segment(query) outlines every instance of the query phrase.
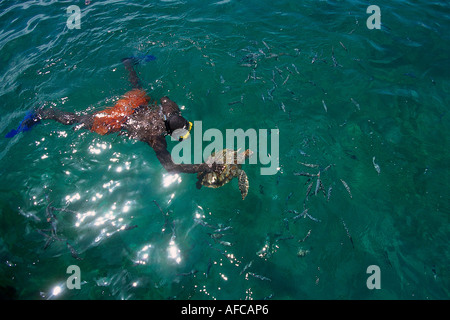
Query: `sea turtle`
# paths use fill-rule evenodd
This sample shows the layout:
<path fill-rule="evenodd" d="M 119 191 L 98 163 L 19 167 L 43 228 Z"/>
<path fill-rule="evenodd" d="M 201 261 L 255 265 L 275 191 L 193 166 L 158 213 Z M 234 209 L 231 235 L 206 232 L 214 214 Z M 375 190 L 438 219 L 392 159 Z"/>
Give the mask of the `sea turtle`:
<path fill-rule="evenodd" d="M 220 151 L 212 153 L 205 162 L 210 165 L 214 163 L 223 164 L 218 171 L 206 173 L 204 172 L 198 173 L 197 178 L 198 178 L 197 187 L 201 189 L 201 185 L 212 188 L 218 188 L 224 185 L 236 177 L 238 178 L 238 185 L 241 192 L 242 198 L 244 200 L 248 193 L 249 183 L 246 173 L 241 168 L 242 163 L 254 153 L 248 149 L 243 152 L 239 152 L 239 150 L 224 149 Z"/>

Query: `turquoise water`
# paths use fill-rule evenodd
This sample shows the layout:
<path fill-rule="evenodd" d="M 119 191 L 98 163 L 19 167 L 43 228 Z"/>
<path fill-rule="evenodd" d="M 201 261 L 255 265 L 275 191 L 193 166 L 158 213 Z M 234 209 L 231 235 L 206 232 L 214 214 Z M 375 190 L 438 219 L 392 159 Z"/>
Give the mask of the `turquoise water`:
<path fill-rule="evenodd" d="M 88 6 L 82 1 L 1 1 L 0 6 L 0 91 L 2 112 L 0 130 L 3 136 L 20 122 L 27 110 L 43 105 L 81 113 L 98 111 L 112 104 L 130 88 L 120 58 L 131 55 L 154 54 L 158 60 L 136 66 L 145 88 L 154 99 L 167 95 L 185 109 L 183 113 L 189 120 L 202 121 L 203 129 L 280 129 L 279 171 L 275 176 L 260 175 L 261 164 L 244 164 L 250 183 L 249 195 L 242 201 L 236 179 L 219 189 L 195 189 L 196 175 L 167 175 L 148 145 L 115 135 L 101 136 L 49 121 L 11 139 L 0 139 L 1 188 L 0 197 L 0 284 L 2 291 L 21 299 L 449 299 L 449 138 L 450 7 L 446 1 L 380 1 L 382 29 L 367 29 L 367 1 L 138 1 L 92 1 Z M 320 190 L 315 196 L 316 178 L 306 203 L 307 177 L 293 175 L 297 172 L 317 173 L 318 169 L 301 164 L 333 165 L 320 175 L 325 189 L 332 187 L 329 202 Z M 50 228 L 45 212 L 48 205 L 62 210 L 55 211 L 59 240 L 44 248 L 47 239 L 37 231 Z M 82 11 L 80 29 L 68 29 L 66 8 L 75 3 Z M 67 266 L 78 265 L 81 273 L 81 289 L 67 289 Z M 368 265 L 379 265 L 381 289 L 369 290 L 366 284 Z M 305 206 L 310 217 L 293 219 Z M 226 229 L 219 240 L 210 236 L 219 228 Z M 69 243 L 81 260 L 74 259 L 65 242 Z M 347 183 L 352 196 L 346 191 L 341 179 Z"/>

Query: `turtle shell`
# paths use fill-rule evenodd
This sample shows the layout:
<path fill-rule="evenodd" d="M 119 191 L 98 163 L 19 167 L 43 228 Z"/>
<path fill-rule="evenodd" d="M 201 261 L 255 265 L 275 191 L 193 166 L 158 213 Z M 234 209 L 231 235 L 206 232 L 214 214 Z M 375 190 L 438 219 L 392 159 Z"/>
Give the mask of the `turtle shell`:
<path fill-rule="evenodd" d="M 220 171 L 204 173 L 198 173 L 197 176 L 201 185 L 212 188 L 218 188 L 224 185 L 230 181 L 235 177 L 240 177 L 241 173 L 245 174 L 238 180 L 240 181 L 239 186 L 242 192 L 245 188 L 245 196 L 248 189 L 248 182 L 246 174 L 241 168 L 241 163 L 252 154 L 252 151 L 248 150 L 241 152 L 228 149 L 224 149 L 216 153 L 211 154 L 205 162 L 208 164 L 218 163 L 219 164 L 223 164 Z M 244 194 L 242 198 L 245 198 Z"/>

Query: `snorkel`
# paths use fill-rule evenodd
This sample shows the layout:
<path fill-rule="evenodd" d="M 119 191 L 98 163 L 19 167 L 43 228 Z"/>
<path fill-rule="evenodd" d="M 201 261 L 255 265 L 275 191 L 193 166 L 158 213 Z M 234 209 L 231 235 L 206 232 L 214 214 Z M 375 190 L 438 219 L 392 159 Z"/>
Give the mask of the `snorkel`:
<path fill-rule="evenodd" d="M 180 136 L 179 139 L 180 142 L 189 138 L 190 137 L 190 133 L 193 126 L 192 122 L 190 122 L 188 121 L 189 126 L 188 127 L 187 132 L 183 135 Z"/>
<path fill-rule="evenodd" d="M 185 119 L 179 114 L 171 114 L 168 119 L 164 114 L 164 121 L 166 129 L 166 135 L 171 135 L 172 139 L 180 142 L 190 137 L 190 131 L 192 130 L 193 124 Z"/>

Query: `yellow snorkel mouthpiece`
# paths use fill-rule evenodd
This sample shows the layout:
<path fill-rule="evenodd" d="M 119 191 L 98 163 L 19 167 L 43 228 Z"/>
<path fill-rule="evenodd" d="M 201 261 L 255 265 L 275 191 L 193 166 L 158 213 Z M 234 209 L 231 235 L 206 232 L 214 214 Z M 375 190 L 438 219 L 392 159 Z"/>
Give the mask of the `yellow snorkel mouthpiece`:
<path fill-rule="evenodd" d="M 189 122 L 189 127 L 187 132 L 183 135 L 179 137 L 179 141 L 182 141 L 189 138 L 190 136 L 190 132 L 193 126 L 192 122 Z"/>

